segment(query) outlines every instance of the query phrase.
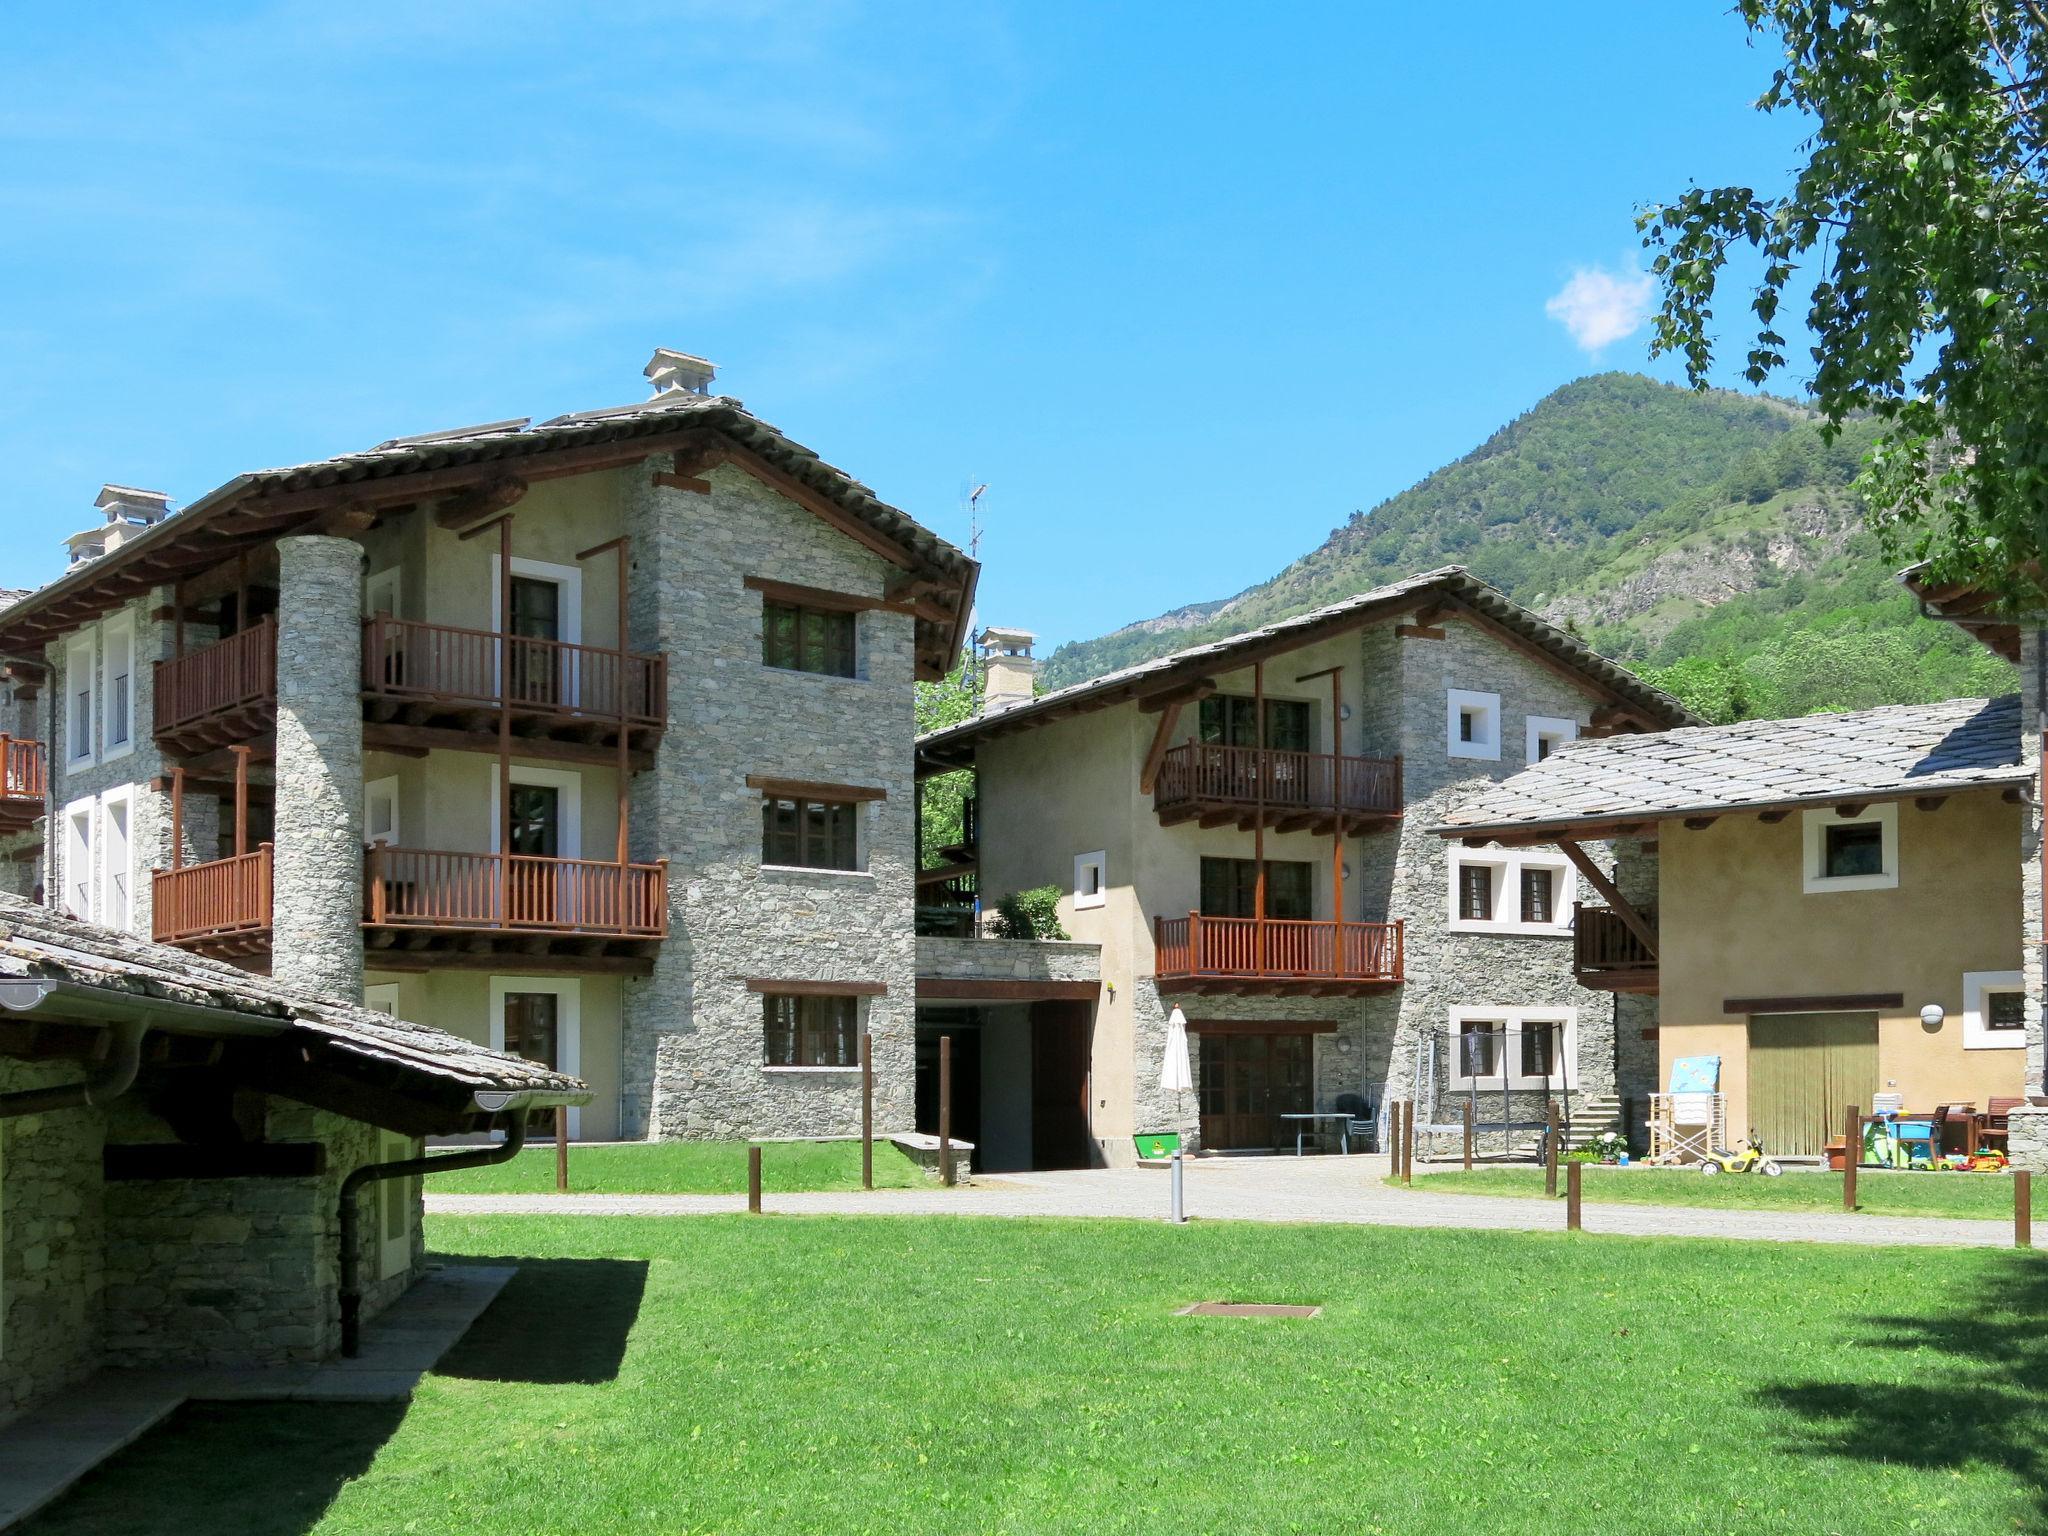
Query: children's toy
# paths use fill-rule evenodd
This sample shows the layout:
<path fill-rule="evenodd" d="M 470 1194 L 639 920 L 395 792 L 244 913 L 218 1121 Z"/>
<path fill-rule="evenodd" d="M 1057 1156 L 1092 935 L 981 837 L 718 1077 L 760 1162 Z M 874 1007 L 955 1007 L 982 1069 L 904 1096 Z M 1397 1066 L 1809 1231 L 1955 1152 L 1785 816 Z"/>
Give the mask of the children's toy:
<path fill-rule="evenodd" d="M 1765 1156 L 1762 1147 L 1752 1136 L 1738 1142 L 1734 1151 L 1718 1148 L 1711 1150 L 1699 1165 L 1703 1175 L 1712 1177 L 1724 1173 L 1760 1173 L 1767 1177 L 1777 1177 L 1784 1171 L 1777 1162 Z"/>

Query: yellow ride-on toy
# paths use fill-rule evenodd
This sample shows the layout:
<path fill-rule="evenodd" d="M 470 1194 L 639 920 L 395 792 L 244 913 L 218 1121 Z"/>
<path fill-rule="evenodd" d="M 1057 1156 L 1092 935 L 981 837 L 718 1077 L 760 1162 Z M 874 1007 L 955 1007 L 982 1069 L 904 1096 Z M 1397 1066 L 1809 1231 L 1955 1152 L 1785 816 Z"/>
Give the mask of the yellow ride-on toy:
<path fill-rule="evenodd" d="M 1783 1172 L 1781 1165 L 1764 1155 L 1763 1149 L 1752 1131 L 1750 1137 L 1738 1142 L 1734 1151 L 1716 1148 L 1701 1159 L 1699 1166 L 1702 1174 L 1710 1177 L 1724 1173 L 1760 1173 L 1767 1177 L 1777 1177 Z"/>

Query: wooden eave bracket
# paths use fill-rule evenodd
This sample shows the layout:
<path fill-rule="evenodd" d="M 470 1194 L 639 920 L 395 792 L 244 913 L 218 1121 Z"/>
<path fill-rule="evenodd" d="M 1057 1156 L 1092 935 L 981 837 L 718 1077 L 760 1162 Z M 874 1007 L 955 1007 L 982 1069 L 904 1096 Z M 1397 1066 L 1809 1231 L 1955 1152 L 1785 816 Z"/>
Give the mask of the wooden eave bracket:
<path fill-rule="evenodd" d="M 1657 937 L 1656 931 L 1601 870 L 1577 842 L 1566 838 L 1559 838 L 1556 844 L 1581 875 L 1608 903 L 1632 934 L 1641 942 L 1652 959 L 1658 958 Z"/>
<path fill-rule="evenodd" d="M 502 475 L 483 484 L 459 491 L 444 498 L 434 513 L 437 526 L 451 531 L 464 530 L 480 520 L 508 510 L 524 497 L 529 488 L 529 482 L 520 476 Z"/>
<path fill-rule="evenodd" d="M 1149 795 L 1153 793 L 1157 776 L 1177 725 L 1183 704 L 1178 699 L 1168 702 L 1160 711 L 1153 738 L 1142 766 L 1139 787 L 1142 794 Z"/>
<path fill-rule="evenodd" d="M 1178 709 L 1189 703 L 1196 703 L 1215 694 L 1218 686 L 1214 678 L 1202 678 L 1192 683 L 1173 686 L 1148 695 L 1140 695 L 1136 701 L 1140 710 L 1149 713 Z"/>

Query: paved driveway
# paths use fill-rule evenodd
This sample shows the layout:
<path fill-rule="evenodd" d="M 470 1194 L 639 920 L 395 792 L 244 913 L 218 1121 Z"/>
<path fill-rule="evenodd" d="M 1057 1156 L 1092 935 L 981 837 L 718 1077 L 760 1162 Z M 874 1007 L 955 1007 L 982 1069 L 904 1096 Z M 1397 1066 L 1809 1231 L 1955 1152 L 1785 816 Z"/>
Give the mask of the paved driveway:
<path fill-rule="evenodd" d="M 1185 1175 L 1187 1211 L 1194 1219 L 1511 1230 L 1561 1230 L 1565 1219 L 1561 1202 L 1432 1193 L 1387 1184 L 1385 1157 L 1289 1157 L 1192 1160 Z M 939 1187 L 847 1193 L 765 1193 L 767 1211 L 792 1214 L 940 1214 L 1164 1219 L 1168 1208 L 1169 1175 L 1161 1169 L 1100 1170 L 992 1175 L 950 1191 Z M 1868 1216 L 1835 1212 L 1735 1211 L 1588 1203 L 1584 1207 L 1584 1230 L 1597 1233 L 1843 1243 L 1883 1246 L 2010 1246 L 2011 1227 L 2000 1221 Z M 544 1195 L 436 1195 L 430 1185 L 426 1200 L 429 1214 L 543 1214 L 682 1215 L 742 1211 L 743 1196 Z"/>

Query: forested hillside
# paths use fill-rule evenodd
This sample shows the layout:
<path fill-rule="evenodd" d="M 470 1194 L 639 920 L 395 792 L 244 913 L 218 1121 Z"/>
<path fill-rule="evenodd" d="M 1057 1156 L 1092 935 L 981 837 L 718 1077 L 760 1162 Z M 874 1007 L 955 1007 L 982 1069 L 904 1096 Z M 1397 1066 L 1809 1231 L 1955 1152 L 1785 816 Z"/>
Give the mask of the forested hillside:
<path fill-rule="evenodd" d="M 1370 511 L 1356 513 L 1319 548 L 1263 584 L 1221 602 L 1205 602 L 1054 652 L 1045 679 L 1053 687 L 1316 607 L 1408 573 L 1457 562 L 1718 719 L 1854 708 L 2011 689 L 2012 670 L 1949 627 L 1920 619 L 1862 525 L 1852 483 L 1871 434 L 1855 427 L 1825 444 L 1815 414 L 1789 401 L 1725 392 L 1694 393 L 1624 373 L 1583 378 L 1555 392 L 1468 455 Z"/>

